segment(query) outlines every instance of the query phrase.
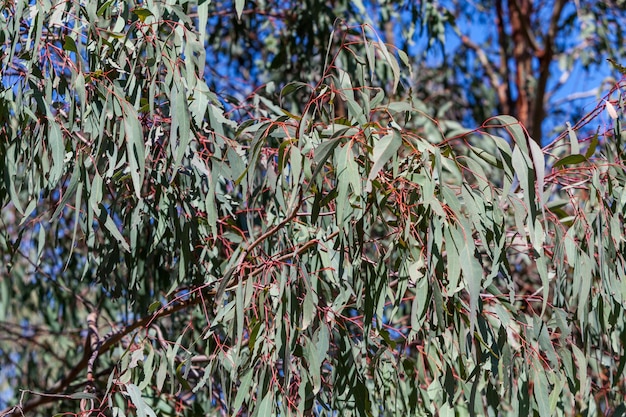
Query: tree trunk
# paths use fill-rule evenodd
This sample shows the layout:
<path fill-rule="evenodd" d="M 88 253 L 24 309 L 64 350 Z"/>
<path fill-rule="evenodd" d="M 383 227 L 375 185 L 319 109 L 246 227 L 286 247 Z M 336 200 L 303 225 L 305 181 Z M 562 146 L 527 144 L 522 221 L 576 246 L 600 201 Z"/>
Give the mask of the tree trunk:
<path fill-rule="evenodd" d="M 529 82 L 532 78 L 532 46 L 527 31 L 530 26 L 530 17 L 532 5 L 530 0 L 509 0 L 508 5 L 513 45 L 513 58 L 515 65 L 515 87 L 517 91 L 517 96 L 514 101 L 514 114 L 525 127 L 533 139 L 539 143 L 541 142 L 541 135 L 538 136 L 531 115 L 533 98 Z"/>

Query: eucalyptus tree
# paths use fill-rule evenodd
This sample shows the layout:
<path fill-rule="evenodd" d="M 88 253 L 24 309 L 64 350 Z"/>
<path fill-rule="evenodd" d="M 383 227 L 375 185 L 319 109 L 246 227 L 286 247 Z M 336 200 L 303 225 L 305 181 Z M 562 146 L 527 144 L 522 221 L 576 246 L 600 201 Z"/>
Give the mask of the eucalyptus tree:
<path fill-rule="evenodd" d="M 621 76 L 606 60 L 611 58 L 622 60 L 626 57 L 624 46 L 626 4 L 621 1 L 507 0 L 493 0 L 472 2 L 454 1 L 442 2 L 448 10 L 439 21 L 439 32 L 447 33 L 445 45 L 428 62 L 424 71 L 415 71 L 420 97 L 430 99 L 433 104 L 446 107 L 448 117 L 461 118 L 478 124 L 497 114 L 511 114 L 522 122 L 534 140 L 541 144 L 558 135 L 564 128 L 564 122 L 569 121 L 573 123 L 590 111 L 590 104 L 599 99 Z"/>
<path fill-rule="evenodd" d="M 396 33 L 387 24 L 404 3 L 305 2 L 297 9 L 289 2 L 108 1 L 104 2 L 5 2 L 0 17 L 1 62 L 0 129 L 1 208 L 0 340 L 3 398 L 9 397 L 2 415 L 261 415 L 561 415 L 622 413 L 624 352 L 623 219 L 623 84 L 617 85 L 598 109 L 545 149 L 540 148 L 513 116 L 498 116 L 468 131 L 458 121 L 442 119 L 426 100 L 410 93 L 415 70 L 407 53 L 384 41 Z M 426 4 L 403 13 L 417 13 L 430 36 L 438 37 L 449 14 Z M 584 122 L 598 127 L 595 137 L 578 137 Z M 233 80 L 242 73 L 254 91 Z M 333 20 L 331 10 L 344 12 L 343 20 Z"/>

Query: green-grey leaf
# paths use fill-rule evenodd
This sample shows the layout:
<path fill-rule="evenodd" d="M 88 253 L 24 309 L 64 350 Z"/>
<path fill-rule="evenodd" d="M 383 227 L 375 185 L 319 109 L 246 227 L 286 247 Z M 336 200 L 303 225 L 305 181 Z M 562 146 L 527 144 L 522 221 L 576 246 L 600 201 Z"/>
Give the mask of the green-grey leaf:
<path fill-rule="evenodd" d="M 386 163 L 396 155 L 402 143 L 402 139 L 398 131 L 392 128 L 392 131 L 381 138 L 374 143 L 374 146 L 372 158 L 373 164 L 367 179 L 365 190 L 367 192 L 372 192 L 372 180 L 376 178 L 378 174 Z"/>
<path fill-rule="evenodd" d="M 63 174 L 64 166 L 65 150 L 63 138 L 60 127 L 53 118 L 48 118 L 49 128 L 49 135 L 48 135 L 50 151 L 52 160 L 52 166 L 50 170 L 49 185 L 51 188 L 55 187 Z"/>
<path fill-rule="evenodd" d="M 123 117 L 124 123 L 125 138 L 127 159 L 136 197 L 141 198 L 141 191 L 145 174 L 145 144 L 143 134 L 138 115 L 133 106 L 126 102 L 121 102 L 125 112 Z"/>
<path fill-rule="evenodd" d="M 238 19 L 242 19 L 241 18 L 243 12 L 243 9 L 245 4 L 245 0 L 235 0 L 235 8 Z"/>

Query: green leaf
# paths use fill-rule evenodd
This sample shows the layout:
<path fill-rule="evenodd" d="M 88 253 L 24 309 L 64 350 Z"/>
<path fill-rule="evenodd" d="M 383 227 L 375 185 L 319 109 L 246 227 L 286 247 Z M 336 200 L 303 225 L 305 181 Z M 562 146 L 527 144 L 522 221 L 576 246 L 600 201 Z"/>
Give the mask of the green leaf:
<path fill-rule="evenodd" d="M 187 102 L 183 92 L 182 87 L 175 84 L 171 92 L 172 108 L 172 122 L 170 134 L 170 144 L 172 148 L 174 156 L 174 166 L 180 166 L 183 158 L 188 151 L 188 147 L 192 137 L 189 113 L 187 106 Z M 207 107 L 208 99 L 202 97 L 207 91 L 198 90 L 198 96 L 194 103 L 200 108 L 196 109 L 199 121 L 201 120 Z"/>
<path fill-rule="evenodd" d="M 545 201 L 543 197 L 545 185 L 545 157 L 542 149 L 534 140 L 530 140 L 529 143 L 530 150 L 530 154 L 532 159 L 535 177 L 537 194 L 538 200 L 541 205 Z"/>
<path fill-rule="evenodd" d="M 483 270 L 479 262 L 474 256 L 474 245 L 470 240 L 458 234 L 455 240 L 460 257 L 461 269 L 467 285 L 467 289 L 470 299 L 470 331 L 473 331 L 478 311 L 478 303 L 480 295 L 480 291 L 482 286 Z M 468 227 L 465 232 L 467 236 Z"/>
<path fill-rule="evenodd" d="M 548 382 L 546 376 L 545 370 L 541 366 L 541 364 L 537 363 L 534 365 L 540 368 L 535 369 L 534 375 L 534 379 L 533 392 L 537 405 L 537 409 L 540 417 L 552 417 L 550 410 L 549 391 Z"/>
<path fill-rule="evenodd" d="M 588 161 L 587 157 L 583 155 L 579 154 L 574 154 L 576 155 L 568 155 L 560 159 L 554 163 L 553 168 L 557 168 L 561 166 L 571 165 L 575 165 L 583 163 Z"/>
<path fill-rule="evenodd" d="M 588 386 L 588 362 L 586 357 L 584 353 L 574 344 L 572 344 L 571 347 L 574 354 L 576 365 L 578 369 L 576 375 L 578 379 L 579 389 L 583 392 L 589 389 Z"/>
<path fill-rule="evenodd" d="M 104 16 L 105 13 L 116 0 L 108 0 L 100 6 L 101 7 L 97 10 L 96 15 L 101 17 Z"/>
<path fill-rule="evenodd" d="M 287 84 L 283 87 L 280 93 L 280 97 L 282 98 L 287 96 L 301 89 L 307 89 L 311 87 L 307 84 L 302 82 L 295 81 Z"/>
<path fill-rule="evenodd" d="M 400 69 L 397 61 L 395 57 L 390 54 L 385 43 L 379 38 L 377 34 L 375 35 L 378 39 L 378 47 L 383 57 L 391 69 L 393 77 L 393 82 L 392 93 L 396 92 L 400 79 Z"/>
<path fill-rule="evenodd" d="M 157 371 L 156 382 L 156 388 L 157 392 L 162 392 L 163 388 L 166 378 L 168 374 L 168 360 L 165 355 L 162 351 L 159 356 L 159 366 Z"/>
<path fill-rule="evenodd" d="M 315 154 L 314 159 L 317 165 L 315 169 L 312 174 L 312 178 L 316 177 L 324 167 L 324 165 L 328 159 L 333 153 L 335 149 L 338 145 L 342 143 L 343 139 L 344 138 L 338 137 L 337 138 L 329 139 L 322 142 L 315 150 Z M 339 137 L 342 135 L 341 131 L 337 133 Z"/>
<path fill-rule="evenodd" d="M 489 164 L 497 168 L 503 168 L 503 165 L 500 159 L 488 152 L 484 150 L 474 146 L 468 145 L 469 149 L 473 152 L 480 158 Z"/>
<path fill-rule="evenodd" d="M 53 219 L 57 219 L 66 207 L 66 205 L 70 198 L 74 195 L 77 190 L 80 183 L 81 174 L 79 169 L 75 169 L 71 177 L 68 185 L 62 198 L 52 216 Z"/>
<path fill-rule="evenodd" d="M 239 386 L 237 389 L 237 393 L 233 405 L 234 414 L 238 414 L 244 401 L 250 401 L 250 388 L 252 387 L 253 379 L 255 373 L 253 369 L 250 369 L 245 372 L 244 376 L 240 380 Z M 263 413 L 259 415 L 264 415 Z"/>
<path fill-rule="evenodd" d="M 607 58 L 607 60 L 613 67 L 615 69 L 621 73 L 621 74 L 626 75 L 626 67 L 620 64 L 615 60 L 611 58 Z"/>
<path fill-rule="evenodd" d="M 91 393 L 83 392 L 77 392 L 69 395 L 70 399 L 82 400 L 82 399 L 98 401 L 98 397 L 95 395 Z"/>
<path fill-rule="evenodd" d="M 570 140 L 570 145 L 571 153 L 574 154 L 579 154 L 580 152 L 580 148 L 578 140 L 576 133 L 572 128 L 570 123 L 568 122 L 566 123 L 568 134 L 568 136 Z"/>
<path fill-rule="evenodd" d="M 143 363 L 143 369 L 144 377 L 143 381 L 139 384 L 138 389 L 142 391 L 152 384 L 152 379 L 154 374 L 155 368 L 154 363 L 155 353 L 154 349 L 149 343 L 147 346 L 148 350 L 148 354 L 144 361 L 142 357 Z"/>
<path fill-rule="evenodd" d="M 94 211 L 98 218 L 101 224 L 110 232 L 112 236 L 122 247 L 125 251 L 130 252 L 130 247 L 128 243 L 121 233 L 116 224 L 110 216 L 102 204 L 101 203 L 98 207 L 93 207 Z"/>
<path fill-rule="evenodd" d="M 160 301 L 156 301 L 152 303 L 151 303 L 148 309 L 148 313 L 151 314 L 153 313 L 162 307 L 162 303 Z"/>
<path fill-rule="evenodd" d="M 154 16 L 152 12 L 150 10 L 143 8 L 136 8 L 132 10 L 133 14 L 137 15 L 139 19 L 142 23 L 145 22 L 146 18 L 150 16 Z"/>
<path fill-rule="evenodd" d="M 586 159 L 587 158 L 591 158 L 594 154 L 596 150 L 599 143 L 598 136 L 598 130 L 594 136 L 593 136 L 590 144 L 585 154 Z"/>
<path fill-rule="evenodd" d="M 71 52 L 78 53 L 78 51 L 76 43 L 74 39 L 70 36 L 65 35 L 64 40 L 63 49 Z"/>
<path fill-rule="evenodd" d="M 306 330 L 314 319 L 316 315 L 317 311 L 316 307 L 317 301 L 312 291 L 307 290 L 304 296 L 303 304 L 302 319 L 302 330 Z"/>
<path fill-rule="evenodd" d="M 276 415 L 274 408 L 274 398 L 273 391 L 269 390 L 263 397 L 257 409 L 256 416 L 263 417 L 267 416 L 268 417 Z"/>

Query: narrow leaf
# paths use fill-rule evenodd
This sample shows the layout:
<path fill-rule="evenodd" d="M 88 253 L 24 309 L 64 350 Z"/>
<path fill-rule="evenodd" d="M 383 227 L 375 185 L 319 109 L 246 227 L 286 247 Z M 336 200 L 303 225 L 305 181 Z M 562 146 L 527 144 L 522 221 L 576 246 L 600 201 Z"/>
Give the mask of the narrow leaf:
<path fill-rule="evenodd" d="M 538 199 L 540 204 L 544 203 L 543 202 L 543 193 L 545 185 L 545 159 L 543 151 L 539 145 L 532 139 L 529 143 L 531 157 L 533 162 L 536 182 L 537 194 Z"/>
<path fill-rule="evenodd" d="M 538 369 L 534 373 L 534 378 L 533 393 L 538 407 L 537 407 L 540 417 L 551 417 L 549 402 L 548 382 L 546 376 L 544 368 L 537 364 Z"/>
<path fill-rule="evenodd" d="M 578 140 L 576 133 L 572 128 L 570 123 L 568 122 L 566 123 L 568 134 L 568 136 L 570 140 L 571 153 L 574 154 L 579 154 L 580 152 L 580 148 Z"/>
<path fill-rule="evenodd" d="M 60 128 L 53 118 L 48 117 L 49 127 L 49 145 L 52 162 L 52 166 L 50 170 L 49 181 L 49 185 L 51 188 L 55 186 L 60 179 L 63 173 L 65 152 L 64 149 L 63 137 Z"/>
<path fill-rule="evenodd" d="M 273 408 L 273 404 L 274 400 L 273 392 L 271 390 L 266 393 L 261 402 L 259 406 L 258 411 L 256 415 L 260 417 L 271 416 L 275 415 Z"/>
<path fill-rule="evenodd" d="M 141 22 L 145 22 L 146 18 L 150 16 L 153 16 L 153 14 L 150 10 L 143 8 L 135 8 L 132 12 L 133 12 L 133 14 L 137 15 L 139 19 Z"/>
<path fill-rule="evenodd" d="M 124 128 L 127 156 L 127 160 L 136 196 L 141 199 L 141 190 L 145 173 L 145 145 L 141 127 L 136 110 L 127 102 L 121 102 L 124 109 Z"/>
<path fill-rule="evenodd" d="M 594 154 L 599 143 L 598 136 L 598 130 L 594 136 L 593 136 L 590 144 L 589 147 L 586 152 L 585 155 L 586 158 L 591 158 Z"/>
<path fill-rule="evenodd" d="M 622 74 L 626 75 L 626 67 L 620 64 L 615 60 L 611 58 L 607 58 L 607 61 L 618 71 Z"/>
<path fill-rule="evenodd" d="M 587 161 L 587 159 L 584 155 L 578 154 L 572 154 L 574 155 L 569 155 L 564 157 L 560 159 L 554 163 L 553 168 L 556 168 L 561 166 L 570 165 L 576 165 Z"/>
<path fill-rule="evenodd" d="M 136 408 L 138 417 L 157 417 L 153 410 L 146 404 L 141 395 L 141 392 L 137 386 L 131 383 L 126 385 L 127 394 L 129 395 L 130 399 Z"/>
<path fill-rule="evenodd" d="M 373 157 L 372 155 L 373 164 L 369 174 L 365 188 L 366 193 L 372 191 L 372 180 L 375 179 L 378 174 L 383 167 L 392 157 L 396 155 L 402 143 L 402 138 L 397 130 L 393 129 L 393 131 L 384 136 L 374 144 Z"/>
<path fill-rule="evenodd" d="M 245 3 L 245 0 L 236 0 L 235 3 L 235 8 L 238 19 L 241 19 L 241 17 Z"/>

